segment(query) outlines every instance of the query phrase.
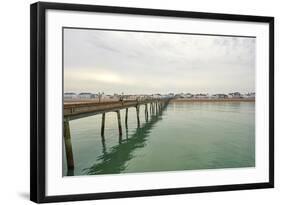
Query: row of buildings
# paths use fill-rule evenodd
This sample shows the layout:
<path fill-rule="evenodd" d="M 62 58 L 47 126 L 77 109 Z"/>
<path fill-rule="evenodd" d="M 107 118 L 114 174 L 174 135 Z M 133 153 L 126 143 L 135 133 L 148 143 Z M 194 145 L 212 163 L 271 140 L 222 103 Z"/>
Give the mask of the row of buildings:
<path fill-rule="evenodd" d="M 255 97 L 255 92 L 251 92 L 243 94 L 242 94 L 239 92 L 232 92 L 234 93 L 223 94 L 225 93 L 211 94 L 213 95 L 207 94 L 198 93 L 200 94 L 183 93 L 177 94 L 176 93 L 175 98 L 181 98 L 198 99 L 222 99 L 233 98 L 237 99 L 242 98 L 249 98 L 254 99 Z"/>
<path fill-rule="evenodd" d="M 103 93 L 93 94 L 95 93 L 84 92 L 77 94 L 73 92 L 67 92 L 65 93 L 64 94 L 64 99 L 67 100 L 77 100 L 82 99 L 80 100 L 93 99 L 97 99 L 102 100 L 100 99 L 107 100 L 116 100 L 125 99 L 130 100 L 148 98 L 165 98 L 169 97 L 170 98 L 174 97 L 174 93 L 172 96 L 171 94 L 165 95 L 158 94 L 146 95 L 129 95 L 119 94 L 107 95 Z"/>
<path fill-rule="evenodd" d="M 119 94 L 107 95 L 103 93 L 94 94 L 92 93 L 85 92 L 77 94 L 72 92 L 66 92 L 68 93 L 64 93 L 64 99 L 67 100 L 84 99 L 101 99 L 108 100 L 125 99 L 138 99 L 150 97 L 154 98 L 159 97 L 164 97 L 164 95 L 157 94 L 151 95 L 129 95 Z"/>
<path fill-rule="evenodd" d="M 173 94 L 175 93 L 163 94 L 142 95 L 129 95 L 119 94 L 107 95 L 103 93 L 99 93 L 95 94 L 94 93 L 84 92 L 77 94 L 73 92 L 67 92 L 65 93 L 64 94 L 64 99 L 67 100 L 79 100 L 79 99 L 83 100 L 87 99 L 110 100 L 126 99 L 130 99 L 153 98 L 176 98 L 197 99 L 219 99 L 234 98 L 238 99 L 239 98 L 244 98 L 255 99 L 255 92 L 253 92 L 242 94 L 239 92 L 230 93 L 226 94 L 221 93 L 217 94 L 211 94 L 213 95 L 198 93 L 200 94 L 183 93 Z"/>

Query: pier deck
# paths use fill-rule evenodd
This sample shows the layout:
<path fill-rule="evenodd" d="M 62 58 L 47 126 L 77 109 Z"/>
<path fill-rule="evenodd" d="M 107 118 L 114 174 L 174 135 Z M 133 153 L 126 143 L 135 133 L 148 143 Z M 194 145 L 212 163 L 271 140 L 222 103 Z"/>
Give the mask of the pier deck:
<path fill-rule="evenodd" d="M 139 100 L 141 101 L 133 100 L 116 101 L 100 102 L 75 102 L 65 103 L 64 106 L 64 116 L 65 120 L 73 120 L 90 116 L 110 112 L 115 112 L 119 110 L 133 107 L 137 107 L 142 105 L 151 104 L 153 103 L 157 105 L 161 105 L 163 103 L 167 101 L 167 99 L 148 99 L 144 100 Z"/>

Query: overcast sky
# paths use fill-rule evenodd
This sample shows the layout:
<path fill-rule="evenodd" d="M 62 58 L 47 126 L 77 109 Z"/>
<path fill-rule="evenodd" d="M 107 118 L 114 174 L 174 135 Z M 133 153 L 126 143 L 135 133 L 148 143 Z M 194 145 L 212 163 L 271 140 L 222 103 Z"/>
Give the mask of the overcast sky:
<path fill-rule="evenodd" d="M 255 91 L 255 38 L 211 36 L 201 35 L 171 34 L 134 32 L 110 31 L 71 29 L 64 29 L 64 92 L 90 92 L 94 93 L 101 92 L 108 94 L 119 93 L 130 94 L 175 93 L 185 92 L 198 93 L 227 93 L 237 91 L 244 93 Z"/>

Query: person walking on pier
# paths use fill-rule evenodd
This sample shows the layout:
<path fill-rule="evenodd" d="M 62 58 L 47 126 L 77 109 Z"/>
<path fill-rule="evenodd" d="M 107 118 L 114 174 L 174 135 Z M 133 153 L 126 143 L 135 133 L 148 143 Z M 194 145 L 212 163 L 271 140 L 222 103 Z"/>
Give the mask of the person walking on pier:
<path fill-rule="evenodd" d="M 119 100 L 122 104 L 123 107 L 124 103 L 124 95 L 122 91 L 122 95 L 119 96 Z"/>

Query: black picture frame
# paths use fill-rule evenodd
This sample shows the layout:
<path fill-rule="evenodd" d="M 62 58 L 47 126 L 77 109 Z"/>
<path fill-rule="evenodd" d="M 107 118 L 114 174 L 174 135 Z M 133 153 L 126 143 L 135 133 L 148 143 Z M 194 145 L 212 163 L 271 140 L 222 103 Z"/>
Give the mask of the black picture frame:
<path fill-rule="evenodd" d="M 163 195 L 221 191 L 267 188 L 274 188 L 274 17 L 240 15 L 196 12 L 179 11 L 169 10 L 162 10 L 139 8 L 118 7 L 89 5 L 75 4 L 55 3 L 39 2 L 31 5 L 30 10 L 30 199 L 35 202 L 39 203 L 84 200 L 91 200 L 115 198 L 132 197 Z M 47 9 L 74 11 L 98 12 L 105 13 L 116 13 L 134 15 L 143 15 L 188 18 L 242 21 L 253 22 L 261 22 L 269 24 L 269 113 L 269 181 L 261 183 L 236 184 L 213 186 L 178 188 L 150 190 L 98 193 L 51 196 L 46 196 L 46 183 L 45 179 L 46 173 L 45 157 L 46 135 L 45 121 L 46 107 L 46 92 L 45 94 L 46 84 L 45 78 L 46 70 L 45 65 L 46 61 L 45 57 L 46 13 Z"/>

